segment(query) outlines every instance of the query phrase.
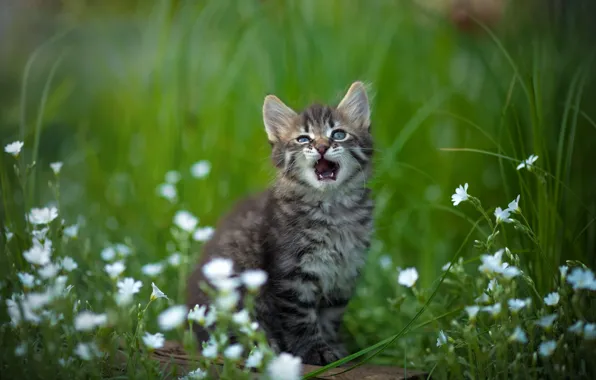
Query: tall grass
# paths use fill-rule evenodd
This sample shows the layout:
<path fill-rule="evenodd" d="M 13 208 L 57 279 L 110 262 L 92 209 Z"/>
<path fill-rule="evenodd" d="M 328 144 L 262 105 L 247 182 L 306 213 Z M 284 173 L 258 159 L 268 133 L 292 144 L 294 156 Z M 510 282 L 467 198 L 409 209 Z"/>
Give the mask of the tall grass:
<path fill-rule="evenodd" d="M 542 296 L 557 284 L 557 267 L 569 260 L 579 260 L 592 267 L 596 264 L 596 180 L 592 168 L 596 116 L 590 106 L 594 93 L 592 48 L 564 25 L 529 23 L 530 14 L 507 18 L 513 27 L 497 31 L 485 27 L 475 36 L 459 33 L 443 18 L 425 14 L 405 2 L 379 1 L 290 1 L 213 1 L 198 2 L 170 1 L 140 4 L 118 14 L 76 9 L 78 21 L 57 28 L 60 35 L 34 53 L 26 67 L 19 96 L 3 108 L 0 124 L 3 145 L 21 137 L 26 143 L 15 176 L 12 157 L 2 155 L 2 226 L 16 233 L 0 263 L 5 281 L 3 300 L 18 288 L 16 272 L 28 270 L 28 264 L 17 254 L 29 246 L 24 215 L 30 208 L 44 205 L 56 197 L 45 185 L 52 178 L 47 164 L 63 159 L 65 165 L 60 177 L 60 216 L 73 224 L 82 215 L 84 224 L 76 247 L 64 248 L 86 271 L 103 272 L 100 252 L 112 243 L 126 241 L 137 254 L 126 263 L 130 274 L 139 273 L 142 264 L 164 260 L 170 253 L 172 215 L 179 209 L 191 210 L 205 227 L 213 224 L 238 198 L 266 187 L 274 176 L 259 110 L 264 96 L 272 92 L 297 109 L 314 101 L 335 102 L 356 78 L 373 84 L 373 132 L 376 143 L 376 171 L 372 186 L 377 204 L 375 240 L 356 295 L 345 319 L 345 331 L 352 353 L 399 334 L 398 338 L 371 360 L 378 363 L 433 368 L 420 354 L 435 343 L 438 329 L 463 310 L 456 298 L 465 291 L 464 282 L 455 290 L 443 285 L 449 278 L 439 269 L 457 253 L 469 267 L 477 267 L 481 252 L 474 249 L 472 239 L 485 240 L 492 233 L 489 224 L 475 216 L 468 204 L 454 209 L 448 201 L 454 187 L 467 181 L 491 214 L 521 193 L 524 215 L 534 236 L 505 227 L 496 242 L 510 246 Z M 398 288 L 395 267 L 418 267 L 420 289 L 415 302 L 404 301 Z M 158 196 L 156 190 L 168 170 L 178 170 L 184 179 L 178 185 L 179 201 L 174 204 Z M 97 297 L 110 283 L 80 278 L 78 296 L 103 307 Z M 208 178 L 193 179 L 188 168 L 197 160 L 207 160 L 213 165 Z M 532 173 L 514 168 L 532 153 L 540 156 Z M 168 294 L 180 296 L 179 284 L 162 279 L 155 282 Z M 199 256 L 200 244 L 189 248 L 192 260 Z M 25 175 L 26 166 L 35 161 L 35 166 Z M 149 322 L 158 312 L 150 309 Z"/>

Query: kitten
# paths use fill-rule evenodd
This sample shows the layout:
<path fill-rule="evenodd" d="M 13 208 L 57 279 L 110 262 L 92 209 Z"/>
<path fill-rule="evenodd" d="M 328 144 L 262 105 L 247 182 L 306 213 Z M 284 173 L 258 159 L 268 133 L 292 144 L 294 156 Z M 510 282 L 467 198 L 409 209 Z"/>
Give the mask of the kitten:
<path fill-rule="evenodd" d="M 275 349 L 301 357 L 304 363 L 325 365 L 347 355 L 338 337 L 338 331 L 345 307 L 352 295 L 359 272 L 364 263 L 372 231 L 373 202 L 366 184 L 371 174 L 373 143 L 370 131 L 370 112 L 367 94 L 362 82 L 355 82 L 337 107 L 314 104 L 297 114 L 274 95 L 266 96 L 263 107 L 264 124 L 272 150 L 273 163 L 278 169 L 276 182 L 271 188 L 238 204 L 236 208 L 220 222 L 213 237 L 205 245 L 201 261 L 189 279 L 188 288 L 188 307 L 208 303 L 209 299 L 200 289 L 198 283 L 205 280 L 201 266 L 216 256 L 233 259 L 235 272 L 258 268 L 265 270 L 269 277 L 256 300 L 257 319 Z M 196 331 L 200 340 L 207 339 L 206 331 Z"/>

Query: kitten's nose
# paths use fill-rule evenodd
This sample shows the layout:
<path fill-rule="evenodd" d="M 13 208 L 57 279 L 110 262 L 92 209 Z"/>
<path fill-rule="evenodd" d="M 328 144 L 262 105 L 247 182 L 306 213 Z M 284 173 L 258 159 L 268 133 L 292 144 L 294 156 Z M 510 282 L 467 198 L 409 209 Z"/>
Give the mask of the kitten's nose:
<path fill-rule="evenodd" d="M 316 147 L 317 151 L 319 152 L 321 156 L 325 156 L 324 155 L 329 148 L 329 145 L 325 143 L 318 143 Z"/>

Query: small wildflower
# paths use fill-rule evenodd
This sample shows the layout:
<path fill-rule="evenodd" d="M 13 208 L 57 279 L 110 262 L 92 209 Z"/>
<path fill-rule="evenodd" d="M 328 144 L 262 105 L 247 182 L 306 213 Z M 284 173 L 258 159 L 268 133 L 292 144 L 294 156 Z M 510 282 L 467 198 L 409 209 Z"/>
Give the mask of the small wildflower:
<path fill-rule="evenodd" d="M 553 292 L 544 297 L 544 301 L 547 306 L 555 306 L 559 303 L 560 299 L 560 297 L 559 293 L 555 292 Z"/>
<path fill-rule="evenodd" d="M 46 240 L 47 234 L 49 231 L 49 226 L 48 228 L 47 226 L 40 229 L 36 229 L 32 231 L 33 238 L 33 242 L 36 243 L 40 243 L 45 240 Z"/>
<path fill-rule="evenodd" d="M 151 334 L 147 332 L 146 332 L 142 338 L 144 344 L 150 349 L 157 349 L 163 347 L 163 346 L 165 342 L 165 338 L 163 334 L 161 333 Z"/>
<path fill-rule="evenodd" d="M 262 363 L 263 357 L 264 356 L 262 351 L 258 349 L 255 349 L 248 357 L 245 363 L 245 367 L 250 368 L 258 368 L 260 367 Z"/>
<path fill-rule="evenodd" d="M 524 344 L 528 342 L 527 335 L 519 326 L 517 327 L 516 327 L 512 335 L 509 337 L 509 341 L 514 342 L 518 342 Z"/>
<path fill-rule="evenodd" d="M 585 324 L 583 332 L 585 340 L 596 340 L 596 324 L 594 323 L 588 323 L 590 324 Z"/>
<path fill-rule="evenodd" d="M 232 317 L 233 322 L 237 324 L 238 325 L 246 325 L 250 323 L 250 317 L 248 311 L 245 309 L 242 310 L 233 314 Z"/>
<path fill-rule="evenodd" d="M 142 273 L 150 277 L 155 277 L 162 273 L 164 267 L 162 263 L 152 263 L 144 265 L 141 269 Z"/>
<path fill-rule="evenodd" d="M 379 258 L 379 264 L 383 269 L 387 269 L 392 266 L 392 259 L 391 257 L 387 255 L 384 255 Z"/>
<path fill-rule="evenodd" d="M 475 299 L 475 303 L 476 302 L 480 304 L 485 304 L 489 302 L 490 300 L 489 296 L 486 293 L 482 293 L 480 296 Z"/>
<path fill-rule="evenodd" d="M 215 231 L 214 228 L 210 227 L 202 227 L 204 228 L 199 228 L 195 231 L 193 235 L 193 239 L 198 242 L 204 242 L 210 240 L 213 235 Z"/>
<path fill-rule="evenodd" d="M 408 268 L 401 271 L 400 272 L 398 276 L 398 282 L 399 284 L 410 288 L 414 286 L 418 278 L 419 278 L 416 268 L 411 267 L 413 268 Z"/>
<path fill-rule="evenodd" d="M 494 255 L 481 255 L 481 259 L 482 263 L 479 267 L 478 270 L 481 272 L 489 274 L 493 273 L 497 273 L 501 272 L 502 268 L 502 255 L 504 251 L 503 249 L 497 251 Z"/>
<path fill-rule="evenodd" d="M 165 331 L 172 330 L 179 326 L 183 323 L 187 316 L 187 310 L 186 306 L 182 305 L 177 305 L 171 307 L 167 309 L 158 316 L 158 323 L 161 329 Z"/>
<path fill-rule="evenodd" d="M 113 260 L 116 256 L 116 252 L 114 248 L 115 247 L 110 246 L 105 248 L 104 248 L 101 253 L 101 258 L 105 261 L 109 261 Z"/>
<path fill-rule="evenodd" d="M 528 159 L 524 160 L 517 166 L 517 170 L 521 170 L 522 168 L 526 168 L 527 170 L 531 170 L 531 167 L 532 169 L 534 163 L 537 161 L 538 157 L 538 156 L 531 154 Z"/>
<path fill-rule="evenodd" d="M 508 210 L 513 213 L 519 213 L 521 210 L 519 206 L 520 195 L 518 195 L 515 199 L 508 204 Z"/>
<path fill-rule="evenodd" d="M 169 170 L 171 171 L 166 172 L 165 177 L 165 181 L 170 184 L 175 184 L 179 182 L 181 178 L 181 174 L 177 171 L 173 170 Z"/>
<path fill-rule="evenodd" d="M 545 329 L 550 329 L 557 318 L 557 314 L 549 314 L 551 315 L 544 316 L 535 323 Z"/>
<path fill-rule="evenodd" d="M 244 325 L 239 328 L 239 331 L 248 336 L 249 337 L 253 337 L 254 334 L 257 330 L 259 326 L 258 322 L 253 322 L 249 325 Z"/>
<path fill-rule="evenodd" d="M 233 264 L 232 260 L 225 258 L 214 258 L 202 267 L 203 274 L 210 280 L 214 281 L 227 278 L 231 276 L 233 272 Z"/>
<path fill-rule="evenodd" d="M 496 218 L 496 223 L 506 222 L 510 222 L 511 221 L 509 217 L 510 213 L 509 209 L 502 210 L 499 206 L 495 210 L 494 214 Z"/>
<path fill-rule="evenodd" d="M 582 335 L 583 331 L 584 325 L 583 321 L 579 320 L 578 320 L 571 326 L 568 329 L 569 332 L 574 333 L 578 335 Z"/>
<path fill-rule="evenodd" d="M 150 297 L 150 300 L 155 300 L 159 298 L 163 298 L 168 299 L 168 298 L 153 282 L 151 283 L 152 289 L 152 293 Z"/>
<path fill-rule="evenodd" d="M 50 279 L 56 277 L 60 269 L 60 267 L 56 264 L 52 263 L 48 263 L 48 264 L 39 269 L 38 272 L 41 278 L 46 279 Z"/>
<path fill-rule="evenodd" d="M 505 265 L 505 267 L 501 270 L 501 274 L 504 278 L 509 280 L 520 275 L 521 271 L 516 267 L 515 266 Z"/>
<path fill-rule="evenodd" d="M 509 299 L 508 302 L 509 309 L 514 313 L 518 313 L 519 311 L 525 307 L 529 306 L 531 302 L 531 298 L 530 300 L 529 298 L 524 300 L 520 299 Z"/>
<path fill-rule="evenodd" d="M 132 278 L 128 277 L 117 282 L 119 302 L 121 304 L 128 304 L 132 299 L 133 295 L 139 292 L 142 285 L 142 281 L 136 281 Z"/>
<path fill-rule="evenodd" d="M 202 356 L 209 359 L 213 359 L 217 357 L 218 351 L 218 345 L 213 339 L 209 341 L 209 343 L 203 348 L 202 352 Z"/>
<path fill-rule="evenodd" d="M 32 208 L 29 214 L 28 219 L 31 224 L 38 225 L 43 225 L 48 224 L 58 217 L 58 211 L 56 207 L 48 207 L 44 208 Z"/>
<path fill-rule="evenodd" d="M 439 347 L 447 343 L 448 339 L 448 337 L 444 331 L 442 330 L 440 330 L 439 334 L 437 339 L 436 346 Z"/>
<path fill-rule="evenodd" d="M 75 350 L 75 354 L 81 358 L 83 360 L 87 361 L 91 360 L 93 357 L 99 357 L 100 353 L 95 343 L 80 343 L 76 346 Z"/>
<path fill-rule="evenodd" d="M 469 196 L 467 192 L 468 188 L 468 183 L 464 183 L 466 184 L 464 186 L 460 185 L 455 191 L 451 198 L 454 206 L 458 206 L 460 203 L 468 200 Z"/>
<path fill-rule="evenodd" d="M 564 266 L 560 266 L 559 269 L 562 281 L 563 280 L 566 278 L 568 271 L 569 268 L 567 266 L 563 265 Z"/>
<path fill-rule="evenodd" d="M 16 141 L 14 142 L 6 145 L 4 149 L 6 153 L 13 155 L 14 157 L 18 157 L 22 148 L 24 144 L 24 143 L 20 141 Z"/>
<path fill-rule="evenodd" d="M 494 278 L 490 280 L 487 286 L 487 290 L 492 293 L 494 293 L 501 289 L 501 287 L 498 282 L 496 278 Z"/>
<path fill-rule="evenodd" d="M 14 233 L 10 231 L 6 226 L 5 228 L 5 232 L 6 242 L 10 242 L 10 241 L 14 235 Z"/>
<path fill-rule="evenodd" d="M 42 266 L 46 265 L 50 263 L 51 247 L 51 241 L 47 241 L 43 244 L 35 242 L 31 248 L 23 253 L 23 257 L 30 263 L 36 265 Z"/>
<path fill-rule="evenodd" d="M 501 313 L 502 307 L 500 303 L 495 303 L 494 305 L 488 306 L 483 307 L 482 310 L 485 311 L 489 312 L 491 315 L 491 316 L 496 317 Z"/>
<path fill-rule="evenodd" d="M 477 315 L 480 310 L 480 307 L 476 305 L 472 305 L 474 306 L 469 306 L 465 307 L 465 310 L 468 315 L 470 321 L 472 321 L 476 319 Z"/>
<path fill-rule="evenodd" d="M 243 346 L 240 344 L 233 344 L 226 348 L 223 353 L 225 357 L 232 360 L 236 360 L 239 359 L 242 354 L 243 350 Z"/>
<path fill-rule="evenodd" d="M 50 163 L 50 166 L 52 170 L 56 176 L 60 174 L 61 169 L 63 165 L 63 163 L 61 162 L 53 162 L 55 163 Z"/>
<path fill-rule="evenodd" d="M 19 272 L 17 275 L 20 281 L 25 288 L 33 288 L 35 280 L 34 276 L 28 273 Z"/>
<path fill-rule="evenodd" d="M 590 269 L 575 268 L 571 273 L 567 279 L 570 284 L 572 285 L 574 290 L 585 289 L 596 290 L 596 279 L 594 278 L 594 274 Z"/>
<path fill-rule="evenodd" d="M 240 298 L 240 294 L 236 291 L 232 291 L 230 292 L 218 295 L 215 301 L 218 308 L 225 311 L 229 311 L 234 309 Z"/>
<path fill-rule="evenodd" d="M 104 326 L 107 322 L 107 314 L 96 314 L 92 312 L 88 311 L 83 311 L 76 316 L 74 322 L 76 330 L 81 331 L 90 331 L 97 327 Z"/>
<path fill-rule="evenodd" d="M 539 346 L 538 352 L 540 356 L 544 357 L 548 357 L 552 355 L 556 349 L 557 345 L 556 341 L 552 340 L 548 340 L 550 341 L 542 342 Z"/>
<path fill-rule="evenodd" d="M 299 380 L 301 377 L 301 369 L 302 365 L 300 357 L 295 357 L 288 353 L 282 352 L 280 355 L 271 360 L 267 368 L 267 373 L 271 379 L 282 380 Z"/>
<path fill-rule="evenodd" d="M 195 230 L 199 220 L 193 215 L 187 211 L 183 210 L 177 212 L 174 216 L 174 224 L 184 231 L 191 233 Z"/>
<path fill-rule="evenodd" d="M 187 318 L 188 320 L 193 321 L 197 323 L 202 326 L 206 326 L 206 315 L 207 309 L 205 305 L 200 305 L 196 304 L 194 308 L 189 311 Z"/>
<path fill-rule="evenodd" d="M 126 245 L 121 243 L 118 243 L 114 245 L 114 249 L 116 253 L 122 257 L 130 256 L 132 252 L 131 248 Z"/>
<path fill-rule="evenodd" d="M 15 351 L 15 355 L 19 357 L 20 357 L 24 356 L 27 352 L 27 348 L 28 348 L 27 342 L 23 342 L 16 346 Z"/>
<path fill-rule="evenodd" d="M 182 380 L 199 380 L 207 378 L 208 373 L 204 370 L 198 368 L 190 372 L 185 376 L 180 378 Z"/>
<path fill-rule="evenodd" d="M 124 271 L 126 268 L 123 261 L 118 261 L 113 263 L 105 265 L 105 270 L 107 274 L 108 274 L 110 278 L 115 279 L 119 277 Z"/>
<path fill-rule="evenodd" d="M 64 228 L 64 232 L 63 230 L 64 236 L 65 236 L 72 239 L 76 239 L 78 236 L 79 226 L 78 224 L 74 224 Z"/>
<path fill-rule="evenodd" d="M 256 270 L 248 270 L 242 273 L 241 277 L 243 282 L 247 289 L 254 291 L 258 290 L 267 280 L 268 276 L 267 272 L 258 269 Z"/>
<path fill-rule="evenodd" d="M 181 263 L 181 254 L 177 252 L 170 255 L 167 260 L 169 265 L 176 267 L 180 265 Z"/>
<path fill-rule="evenodd" d="M 174 202 L 176 201 L 178 196 L 176 187 L 173 184 L 169 183 L 162 183 L 164 184 L 160 184 L 157 188 L 157 193 L 162 197 L 170 201 L 170 202 Z"/>
<path fill-rule="evenodd" d="M 199 179 L 202 178 L 206 177 L 209 173 L 211 169 L 211 163 L 205 160 L 202 160 L 195 163 L 191 166 L 191 172 L 192 176 Z"/>
<path fill-rule="evenodd" d="M 72 271 L 77 269 L 78 268 L 78 264 L 72 258 L 67 256 L 62 259 L 61 264 L 60 264 L 63 269 L 68 272 L 72 272 Z"/>

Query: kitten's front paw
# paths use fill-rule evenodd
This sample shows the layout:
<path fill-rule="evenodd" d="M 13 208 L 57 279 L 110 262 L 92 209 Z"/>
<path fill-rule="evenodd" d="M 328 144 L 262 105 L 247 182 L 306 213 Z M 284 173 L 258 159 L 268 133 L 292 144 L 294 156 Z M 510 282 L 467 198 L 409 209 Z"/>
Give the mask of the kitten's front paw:
<path fill-rule="evenodd" d="M 338 351 L 328 346 L 321 347 L 316 347 L 312 349 L 304 356 L 303 361 L 306 364 L 317 365 L 321 366 L 326 365 L 335 361 L 341 358 L 343 356 Z"/>

